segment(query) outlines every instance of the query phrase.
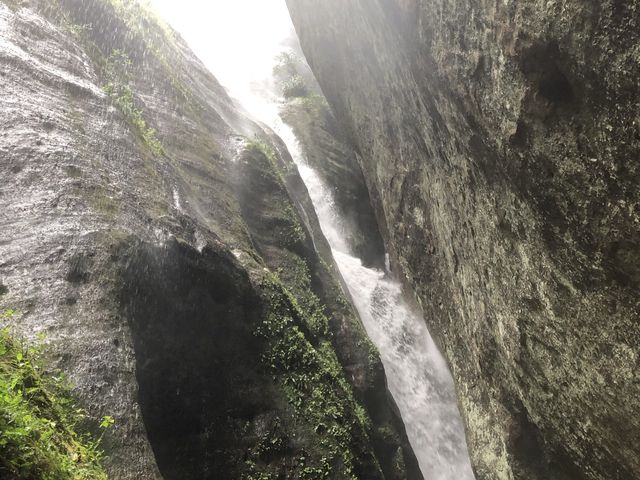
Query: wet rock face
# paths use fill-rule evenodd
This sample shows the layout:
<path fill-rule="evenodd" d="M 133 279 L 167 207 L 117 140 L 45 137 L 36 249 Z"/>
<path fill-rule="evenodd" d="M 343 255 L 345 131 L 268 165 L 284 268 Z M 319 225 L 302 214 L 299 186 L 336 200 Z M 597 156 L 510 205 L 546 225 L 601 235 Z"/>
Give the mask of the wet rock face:
<path fill-rule="evenodd" d="M 120 235 L 114 225 L 114 214 L 127 211 L 130 222 L 137 222 L 136 210 L 132 206 L 138 191 L 122 180 L 140 181 L 144 155 L 137 151 L 126 124 L 108 102 L 90 60 L 69 34 L 33 11 L 0 2 L 0 58 L 2 77 L 0 84 L 0 116 L 3 136 L 0 141 L 1 217 L 0 277 L 7 291 L 0 298 L 3 308 L 14 308 L 21 313 L 12 324 L 18 334 L 33 338 L 42 332 L 51 348 L 46 351 L 53 366 L 61 368 L 81 393 L 83 404 L 95 418 L 111 414 L 118 422 L 117 447 L 112 448 L 115 466 L 109 470 L 112 475 L 124 478 L 159 478 L 136 399 L 135 362 L 129 329 L 117 314 L 117 305 L 109 290 L 115 277 L 111 259 L 112 247 L 119 242 Z M 105 446 L 111 448 L 111 437 L 107 434 Z"/>
<path fill-rule="evenodd" d="M 136 375 L 139 387 L 138 397 L 148 436 L 161 472 L 165 479 L 237 477 L 239 460 L 253 443 L 239 435 L 239 424 L 254 436 L 273 427 L 280 407 L 277 403 L 276 389 L 269 377 L 261 374 L 260 354 L 264 351 L 264 344 L 253 333 L 260 322 L 262 306 L 246 274 L 230 255 L 210 247 L 201 252 L 182 242 L 172 241 L 163 247 L 133 242 L 121 248 L 120 255 L 122 267 L 120 300 L 124 317 L 129 319 L 136 359 Z"/>
<path fill-rule="evenodd" d="M 133 2 L 100 0 L 0 1 L 0 174 L 4 180 L 0 187 L 0 312 L 10 308 L 19 313 L 0 321 L 30 339 L 44 332 L 51 366 L 65 371 L 92 417 L 112 416 L 116 423 L 104 436 L 105 466 L 113 479 L 258 478 L 303 477 L 388 479 L 421 478 L 401 423 L 387 397 L 382 364 L 344 294 L 305 189 L 281 142 L 246 117 L 175 32 Z"/>
<path fill-rule="evenodd" d="M 431 330 L 449 361 L 455 378 L 475 471 L 479 479 L 624 479 L 640 477 L 639 371 L 637 367 L 640 311 L 638 273 L 640 222 L 639 174 L 640 130 L 640 47 L 638 2 L 502 2 L 418 0 L 339 1 L 287 0 L 305 53 L 337 118 L 356 141 L 362 165 L 393 262 L 423 308 Z"/>
<path fill-rule="evenodd" d="M 362 260 L 364 265 L 384 268 L 384 248 L 373 209 L 369 200 L 367 185 L 357 158 L 357 153 L 354 144 L 337 121 L 311 71 L 305 61 L 297 39 L 290 39 L 292 51 L 280 57 L 280 61 L 274 69 L 274 77 L 284 92 L 285 100 L 280 111 L 281 118 L 292 128 L 303 151 L 305 159 L 318 173 L 331 190 L 338 211 L 345 229 L 344 234 L 355 255 Z M 296 81 L 302 86 L 301 91 L 294 95 L 289 92 L 290 85 Z"/>
<path fill-rule="evenodd" d="M 292 159 L 281 140 L 274 138 L 274 143 L 280 154 L 263 152 L 264 146 L 253 146 L 245 150 L 234 166 L 237 193 L 241 201 L 243 215 L 254 246 L 271 269 L 276 272 L 311 320 L 304 328 L 314 343 L 330 340 L 335 355 L 351 384 L 355 399 L 363 405 L 371 419 L 372 425 L 368 432 L 371 449 L 375 459 L 365 450 L 356 474 L 357 478 L 383 478 L 389 480 L 419 480 L 423 478 L 416 457 L 412 451 L 401 419 L 394 402 L 387 389 L 384 369 L 375 347 L 367 336 L 363 326 L 341 287 L 341 280 L 328 243 L 323 235 L 305 186 Z M 280 177 L 269 174 L 274 164 Z M 292 215 L 296 210 L 301 212 L 300 216 Z M 309 234 L 300 235 L 303 230 Z"/>

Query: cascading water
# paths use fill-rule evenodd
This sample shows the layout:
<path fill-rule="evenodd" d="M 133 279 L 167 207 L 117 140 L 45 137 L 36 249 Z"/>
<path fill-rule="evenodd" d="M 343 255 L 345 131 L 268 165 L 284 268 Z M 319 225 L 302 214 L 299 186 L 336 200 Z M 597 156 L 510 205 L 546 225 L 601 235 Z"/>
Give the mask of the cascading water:
<path fill-rule="evenodd" d="M 281 100 L 275 92 L 271 76 L 276 56 L 285 50 L 281 42 L 291 34 L 292 28 L 284 2 L 265 2 L 261 0 L 222 0 L 206 6 L 201 2 L 194 3 L 190 9 L 169 0 L 152 0 L 160 10 L 183 35 L 211 70 L 248 112 L 273 129 L 283 140 L 297 165 L 301 176 L 307 187 L 323 231 L 332 249 L 334 257 L 369 335 L 378 348 L 386 371 L 389 389 L 399 408 L 408 436 L 426 480 L 470 480 L 474 478 L 469 461 L 461 419 L 457 407 L 452 378 L 426 327 L 424 320 L 414 313 L 404 301 L 400 285 L 382 271 L 364 267 L 359 259 L 352 255 L 347 241 L 348 235 L 336 208 L 331 191 L 312 168 L 307 165 L 291 128 L 282 122 L 278 114 Z M 220 53 L 210 45 L 234 45 Z M 247 18 L 246 10 L 261 11 Z M 245 23 L 252 19 L 261 19 L 253 23 Z"/>
<path fill-rule="evenodd" d="M 335 260 L 346 283 L 369 336 L 379 349 L 387 376 L 389 389 L 399 408 L 410 441 L 426 480 L 465 480 L 474 478 L 469 462 L 463 428 L 456 402 L 453 383 L 446 364 L 434 343 L 422 318 L 412 312 L 404 300 L 400 285 L 378 270 L 364 267 L 361 261 L 348 252 L 337 212 L 334 208 L 331 193 L 314 170 L 303 163 L 299 163 L 299 171 L 308 189 L 324 233 L 331 246 Z M 297 145 L 290 145 L 294 158 L 301 160 Z"/>
<path fill-rule="evenodd" d="M 429 480 L 470 480 L 474 478 L 468 455 L 463 427 L 457 405 L 453 382 L 446 363 L 432 339 L 422 318 L 411 310 L 403 297 L 401 286 L 386 273 L 376 269 L 364 267 L 359 259 L 352 255 L 347 240 L 347 227 L 343 224 L 330 188 L 323 182 L 315 170 L 306 163 L 298 142 L 291 128 L 278 117 L 263 118 L 284 141 L 308 190 L 323 232 L 331 247 L 333 255 L 368 334 L 379 350 L 387 376 L 389 389 L 398 406 L 409 438 L 425 478 Z"/>

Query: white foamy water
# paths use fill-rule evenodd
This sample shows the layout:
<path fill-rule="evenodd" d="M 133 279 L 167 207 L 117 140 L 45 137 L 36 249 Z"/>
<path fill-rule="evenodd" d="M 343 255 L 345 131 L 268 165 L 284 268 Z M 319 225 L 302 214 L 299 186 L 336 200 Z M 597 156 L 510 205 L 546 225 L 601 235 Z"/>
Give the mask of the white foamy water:
<path fill-rule="evenodd" d="M 347 255 L 351 250 L 347 243 L 346 227 L 343 223 L 340 217 L 336 215 L 336 210 L 335 201 L 329 189 L 325 188 L 321 182 L 313 180 L 319 180 L 315 171 L 305 164 L 298 164 L 298 169 L 303 180 L 308 190 L 318 217 L 328 219 L 333 217 L 332 222 L 324 222 L 321 226 L 324 234 L 333 250 Z"/>

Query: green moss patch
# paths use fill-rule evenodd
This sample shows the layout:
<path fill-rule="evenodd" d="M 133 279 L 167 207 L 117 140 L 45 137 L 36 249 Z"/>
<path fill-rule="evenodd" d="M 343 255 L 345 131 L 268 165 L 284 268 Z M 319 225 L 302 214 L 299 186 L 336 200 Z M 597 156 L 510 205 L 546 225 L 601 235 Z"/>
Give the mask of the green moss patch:
<path fill-rule="evenodd" d="M 279 268 L 277 273 L 284 284 L 288 286 L 290 293 L 290 300 L 294 306 L 302 312 L 307 326 L 315 338 L 330 338 L 329 323 L 325 313 L 324 306 L 317 295 L 313 293 L 309 269 L 305 260 L 297 255 L 290 254 L 286 260 L 286 268 Z"/>
<path fill-rule="evenodd" d="M 245 219 L 255 231 L 262 230 L 263 243 L 274 244 L 281 248 L 292 250 L 300 250 L 302 245 L 306 240 L 306 232 L 286 191 L 283 175 L 278 165 L 275 151 L 267 144 L 259 140 L 250 140 L 246 145 L 243 154 L 245 161 L 244 173 L 240 187 L 245 193 L 244 204 L 250 205 L 251 209 L 245 209 Z M 254 220 L 247 218 L 258 215 Z"/>
<path fill-rule="evenodd" d="M 285 288 L 277 277 L 273 276 L 261 285 L 269 307 L 264 320 L 255 333 L 266 341 L 268 346 L 263 358 L 264 365 L 285 394 L 287 401 L 294 411 L 297 419 L 304 419 L 305 425 L 299 425 L 300 430 L 307 430 L 308 443 L 305 455 L 300 455 L 295 462 L 300 478 L 307 479 L 346 478 L 357 478 L 357 468 L 364 457 L 374 457 L 369 450 L 368 431 L 372 425 L 365 411 L 354 398 L 351 387 L 347 382 L 330 341 L 320 338 L 315 345 L 309 339 L 309 327 L 314 325 L 317 321 L 309 322 L 308 316 Z M 254 473 L 245 478 L 270 478 L 257 475 L 258 458 L 249 458 L 249 465 Z"/>
<path fill-rule="evenodd" d="M 156 157 L 164 154 L 164 149 L 161 143 L 157 138 L 155 129 L 148 127 L 141 110 L 136 105 L 133 92 L 130 86 L 129 75 L 129 71 L 131 67 L 131 62 L 125 52 L 121 50 L 114 50 L 109 57 L 106 64 L 105 71 L 107 82 L 104 88 L 105 92 L 110 96 L 116 106 L 124 115 L 144 143 Z"/>

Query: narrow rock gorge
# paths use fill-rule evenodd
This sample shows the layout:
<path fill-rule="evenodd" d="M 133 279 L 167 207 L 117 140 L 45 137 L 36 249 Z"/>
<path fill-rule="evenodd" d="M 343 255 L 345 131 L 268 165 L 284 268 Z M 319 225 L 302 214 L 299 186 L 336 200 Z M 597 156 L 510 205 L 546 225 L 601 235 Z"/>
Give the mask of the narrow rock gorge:
<path fill-rule="evenodd" d="M 179 34 L 136 2 L 102 0 L 0 1 L 0 124 L 1 217 L 0 264 L 2 326 L 28 341 L 43 337 L 46 371 L 66 373 L 78 404 L 88 411 L 87 428 L 94 431 L 100 418 L 108 426 L 101 443 L 106 473 L 113 479 L 349 478 L 422 479 L 393 400 L 388 396 L 382 362 L 349 301 L 305 189 L 283 143 L 271 131 L 251 120 L 190 50 Z M 99 478 L 88 474 L 68 474 L 67 466 L 33 460 L 26 445 L 0 436 L 0 478 Z M 16 406 L 0 404 L 0 416 L 11 424 Z M 78 454 L 62 448 L 63 464 L 78 462 Z"/>
<path fill-rule="evenodd" d="M 640 205 L 639 201 L 640 103 L 640 6 L 639 2 L 518 1 L 376 0 L 287 0 L 305 55 L 335 115 L 354 146 L 394 268 L 421 307 L 430 329 L 452 368 L 476 479 L 526 479 L 595 480 L 640 478 L 640 377 L 638 367 L 640 331 Z"/>
<path fill-rule="evenodd" d="M 640 480 L 640 0 L 511 0 L 274 0 L 266 9 L 264 0 L 185 1 L 178 9 L 191 10 L 192 23 L 160 15 L 160 5 L 179 16 L 172 0 L 0 0 L 0 347 L 0 480 L 33 480 L 615 480 Z M 210 32 L 222 25 L 210 16 L 233 19 L 222 42 Z M 267 39 L 265 26 L 291 30 Z M 276 42 L 277 57 L 265 59 L 268 42 Z M 250 77 L 256 64 L 268 69 L 264 78 Z"/>

